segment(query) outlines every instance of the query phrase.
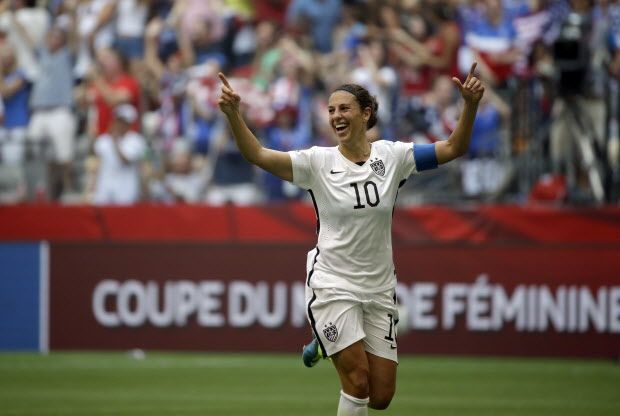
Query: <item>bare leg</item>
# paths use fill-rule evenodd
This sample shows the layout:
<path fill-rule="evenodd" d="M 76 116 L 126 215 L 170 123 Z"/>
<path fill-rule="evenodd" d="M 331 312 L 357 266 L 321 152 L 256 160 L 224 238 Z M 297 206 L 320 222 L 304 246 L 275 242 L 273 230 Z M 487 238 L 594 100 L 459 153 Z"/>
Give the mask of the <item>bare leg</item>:
<path fill-rule="evenodd" d="M 388 407 L 395 393 L 397 366 L 396 362 L 372 354 L 365 351 L 362 341 L 358 341 L 339 353 L 333 355 L 332 359 L 340 379 L 343 392 L 354 398 L 362 399 L 369 398 L 369 407 L 373 409 L 382 410 Z"/>
<path fill-rule="evenodd" d="M 365 398 L 369 397 L 369 374 L 370 370 L 367 356 L 362 341 L 359 341 L 332 356 L 332 361 L 335 366 L 340 378 L 342 389 L 345 393 L 358 398 Z"/>
<path fill-rule="evenodd" d="M 370 370 L 369 375 L 369 396 L 370 398 L 369 407 L 373 409 L 380 410 L 386 409 L 389 405 L 395 393 L 397 367 L 397 363 L 391 360 L 374 355 L 370 353 L 366 352 Z"/>

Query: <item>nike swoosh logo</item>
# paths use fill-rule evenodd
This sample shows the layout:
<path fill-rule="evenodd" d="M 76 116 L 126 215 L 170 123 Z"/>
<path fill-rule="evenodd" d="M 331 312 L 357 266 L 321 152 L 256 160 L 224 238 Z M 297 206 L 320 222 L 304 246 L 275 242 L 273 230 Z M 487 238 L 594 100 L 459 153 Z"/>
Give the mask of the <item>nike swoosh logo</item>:
<path fill-rule="evenodd" d="M 398 347 L 391 344 L 390 347 L 391 349 L 395 349 Z"/>
<path fill-rule="evenodd" d="M 333 174 L 344 173 L 344 171 L 335 171 L 332 169 L 331 171 L 330 169 L 330 174 Z"/>

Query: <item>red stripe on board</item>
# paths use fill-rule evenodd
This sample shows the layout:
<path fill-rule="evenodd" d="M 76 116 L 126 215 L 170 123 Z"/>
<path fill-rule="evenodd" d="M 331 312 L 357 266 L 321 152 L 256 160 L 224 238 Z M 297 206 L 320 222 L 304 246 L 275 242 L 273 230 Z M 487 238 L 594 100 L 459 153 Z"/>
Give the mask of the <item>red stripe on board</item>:
<path fill-rule="evenodd" d="M 186 240 L 216 241 L 228 240 L 232 237 L 231 224 L 225 207 L 208 207 L 192 205 L 176 205 L 172 206 L 160 205 L 145 205 L 132 207 L 99 207 L 103 221 L 105 237 L 115 240 Z"/>
<path fill-rule="evenodd" d="M 197 241 L 234 241 L 238 240 L 275 242 L 315 242 L 315 216 L 312 204 L 292 203 L 255 207 L 215 207 L 203 205 L 143 205 L 124 207 L 109 207 L 36 205 L 0 206 L 0 240 L 9 241 L 27 240 L 76 241 L 102 240 Z M 620 243 L 620 209 L 613 207 L 572 209 L 548 207 L 484 206 L 466 211 L 445 207 L 398 208 L 394 215 L 393 232 L 395 243 L 410 242 L 468 242 L 472 243 L 515 242 L 550 242 L 554 243 L 607 242 Z"/>
<path fill-rule="evenodd" d="M 424 230 L 433 238 L 439 241 L 457 241 L 462 240 L 479 243 L 488 240 L 488 235 L 484 229 L 476 226 L 466 219 L 457 211 L 447 208 L 435 206 L 431 207 L 421 207 L 407 210 L 406 213 L 420 222 Z"/>
<path fill-rule="evenodd" d="M 315 211 L 313 205 L 310 203 L 300 203 L 296 202 L 289 205 L 290 210 L 292 215 L 299 221 L 311 227 L 313 236 L 315 234 L 316 228 L 316 222 L 317 220 Z"/>
<path fill-rule="evenodd" d="M 102 238 L 102 232 L 96 216 L 96 209 L 90 206 L 33 205 L 17 205 L 15 206 L 0 206 L 0 239 L 5 240 L 98 240 Z"/>
<path fill-rule="evenodd" d="M 300 229 L 274 217 L 267 212 L 270 208 L 268 205 L 263 208 L 251 207 L 231 207 L 235 213 L 235 221 L 236 227 L 235 234 L 238 239 L 250 241 L 284 241 L 288 242 L 301 241 L 309 241 L 316 237 L 305 230 Z"/>
<path fill-rule="evenodd" d="M 505 227 L 510 228 L 535 240 L 542 242 L 620 242 L 620 227 L 609 223 L 600 222 L 595 219 L 596 211 L 584 211 L 593 215 L 591 219 L 577 211 L 553 208 L 535 207 L 498 206 L 496 207 L 480 207 L 479 212 L 489 218 L 500 223 Z"/>
<path fill-rule="evenodd" d="M 402 209 L 396 209 L 393 217 L 392 234 L 394 243 L 409 242 L 427 242 L 432 239 L 427 232 L 421 222 L 412 215 L 409 215 L 407 210 Z"/>

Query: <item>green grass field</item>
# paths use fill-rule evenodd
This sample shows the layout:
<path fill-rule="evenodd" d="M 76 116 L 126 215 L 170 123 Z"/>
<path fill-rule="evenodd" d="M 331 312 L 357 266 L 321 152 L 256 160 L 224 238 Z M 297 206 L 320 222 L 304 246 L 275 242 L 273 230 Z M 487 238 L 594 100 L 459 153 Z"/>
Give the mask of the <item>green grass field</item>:
<path fill-rule="evenodd" d="M 55 353 L 48 355 L 0 353 L 0 415 L 161 415 L 170 416 L 193 415 L 296 415 L 335 415 L 338 398 L 337 376 L 327 360 L 311 370 L 304 368 L 297 355 L 256 355 L 197 353 L 185 354 L 147 353 L 145 359 L 137 360 L 124 353 Z M 499 415 L 533 416 L 538 415 L 620 415 L 620 365 L 611 362 L 542 360 L 537 359 L 442 358 L 416 357 L 401 357 L 396 396 L 389 410 L 369 414 L 430 416 Z"/>

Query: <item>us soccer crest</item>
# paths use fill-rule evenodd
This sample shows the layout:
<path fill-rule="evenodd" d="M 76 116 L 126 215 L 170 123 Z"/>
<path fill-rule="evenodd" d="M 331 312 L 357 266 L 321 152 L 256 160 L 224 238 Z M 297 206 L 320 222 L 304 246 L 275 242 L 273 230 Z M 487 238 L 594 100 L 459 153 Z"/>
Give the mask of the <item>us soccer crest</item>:
<path fill-rule="evenodd" d="M 384 176 L 385 172 L 385 166 L 382 160 L 378 159 L 371 161 L 370 165 L 374 172 L 380 176 Z"/>
<path fill-rule="evenodd" d="M 331 322 L 329 322 L 329 325 L 325 325 L 325 327 L 323 330 L 323 332 L 325 336 L 329 341 L 334 342 L 337 340 L 338 336 L 338 331 L 335 325 Z"/>

